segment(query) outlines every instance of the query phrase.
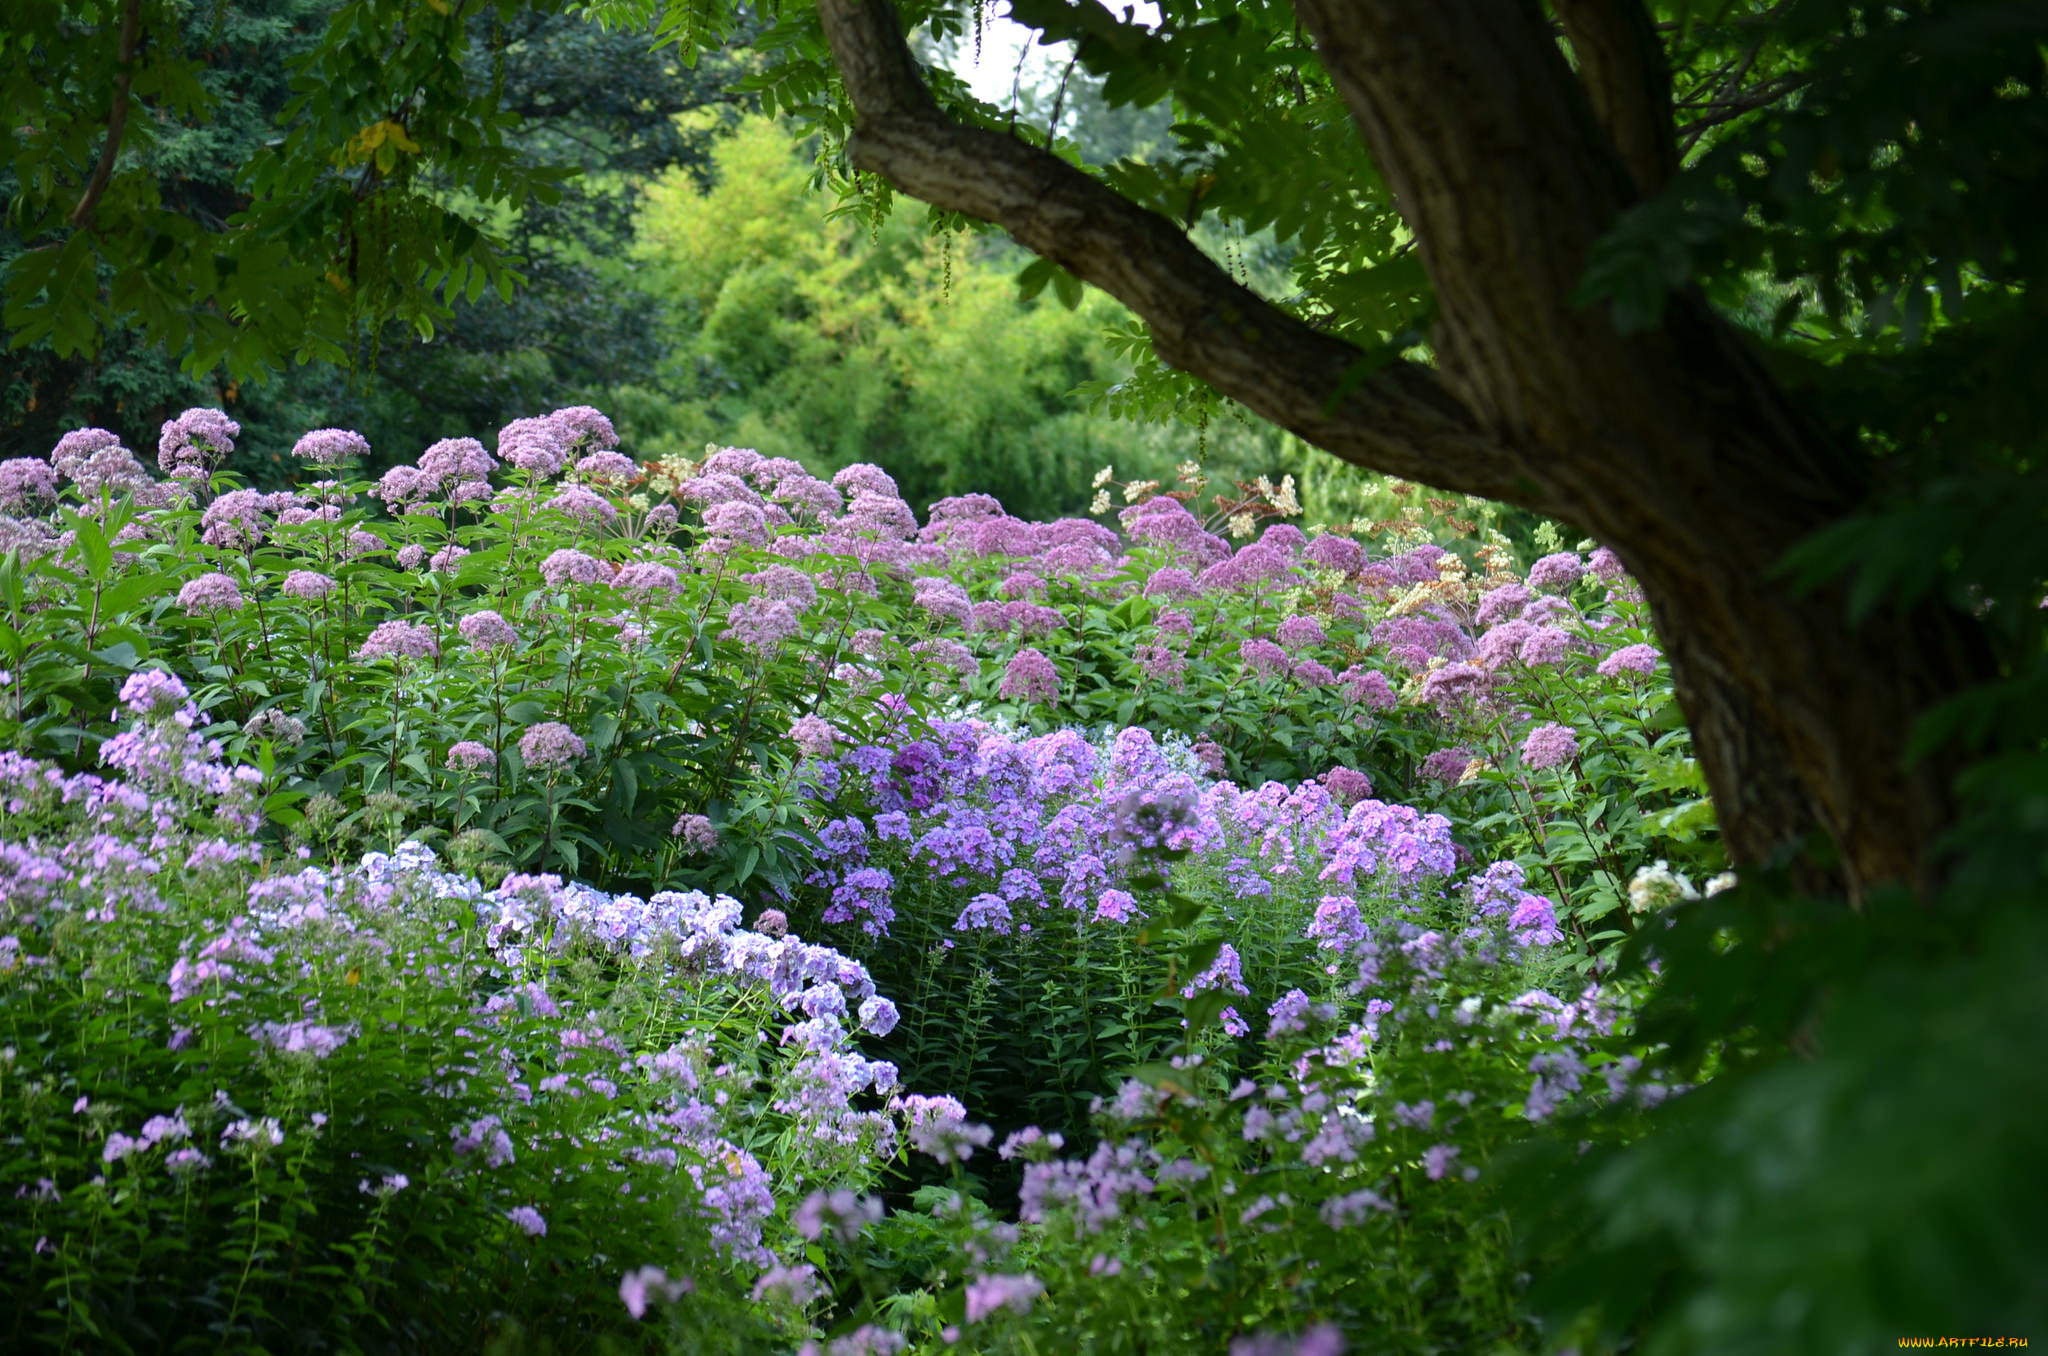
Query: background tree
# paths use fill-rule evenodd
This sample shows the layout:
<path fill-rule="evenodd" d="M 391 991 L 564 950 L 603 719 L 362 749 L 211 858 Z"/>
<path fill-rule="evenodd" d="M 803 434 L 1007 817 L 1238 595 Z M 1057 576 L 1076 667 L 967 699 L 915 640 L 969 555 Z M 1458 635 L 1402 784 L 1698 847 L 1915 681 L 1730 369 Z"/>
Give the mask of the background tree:
<path fill-rule="evenodd" d="M 601 401 L 663 361 L 659 302 L 603 263 L 628 247 L 641 185 L 670 167 L 702 174 L 724 118 L 677 119 L 686 110 L 738 110 L 740 66 L 722 53 L 689 63 L 636 33 L 607 32 L 548 6 L 502 5 L 468 13 L 458 29 L 398 8 L 330 0 L 244 0 L 160 11 L 140 3 L 129 116 L 106 158 L 109 52 L 125 10 L 29 5 L 0 22 L 0 49 L 18 58 L 1 86 L 10 110 L 0 180 L 11 210 L 0 237 L 13 361 L 0 400 L 0 431 L 39 452 L 67 428 L 98 423 L 147 447 L 164 417 L 192 404 L 226 404 L 246 426 L 245 446 L 275 458 L 307 427 L 349 422 L 393 455 L 555 405 Z M 380 98 L 412 110 L 394 123 L 418 149 L 358 155 L 342 111 Z M 88 226 L 70 219 L 103 158 L 111 168 Z M 450 267 L 506 287 L 442 288 Z"/>

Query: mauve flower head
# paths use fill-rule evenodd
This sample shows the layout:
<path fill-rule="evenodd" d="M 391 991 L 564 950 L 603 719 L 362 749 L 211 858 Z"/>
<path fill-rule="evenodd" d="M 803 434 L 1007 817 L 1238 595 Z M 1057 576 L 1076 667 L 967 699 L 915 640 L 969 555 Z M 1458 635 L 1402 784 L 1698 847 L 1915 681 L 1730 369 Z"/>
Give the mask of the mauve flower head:
<path fill-rule="evenodd" d="M 1057 700 L 1060 684 L 1058 672 L 1050 660 L 1035 648 L 1027 647 L 1015 653 L 1007 666 L 997 692 L 1004 698 L 1032 702 L 1048 702 Z"/>
<path fill-rule="evenodd" d="M 375 534 L 361 529 L 353 529 L 349 534 L 347 542 L 346 556 L 352 560 L 371 554 L 379 553 L 388 549 L 388 543 Z"/>
<path fill-rule="evenodd" d="M 526 418 L 512 421 L 501 429 L 498 436 L 498 455 L 501 460 L 521 470 L 542 478 L 550 477 L 560 472 L 568 458 L 567 443 L 559 427 L 546 419 Z"/>
<path fill-rule="evenodd" d="M 437 489 L 446 486 L 485 481 L 499 465 L 480 442 L 472 437 L 437 440 L 418 458 L 418 469 L 422 483 Z"/>
<path fill-rule="evenodd" d="M 1484 696 L 1491 689 L 1492 679 L 1488 671 L 1478 665 L 1461 661 L 1448 664 L 1430 671 L 1424 680 L 1421 691 L 1422 699 L 1442 713 L 1450 713 L 1472 699 Z"/>
<path fill-rule="evenodd" d="M 280 588 L 286 596 L 308 600 L 319 600 L 325 598 L 336 586 L 336 581 L 328 575 L 306 570 L 293 570 L 288 573 Z"/>
<path fill-rule="evenodd" d="M 1476 751 L 1465 745 L 1438 750 L 1425 757 L 1417 770 L 1424 780 L 1450 786 L 1459 784 L 1478 755 Z"/>
<path fill-rule="evenodd" d="M 1246 670 L 1253 673 L 1270 674 L 1287 672 L 1288 664 L 1286 653 L 1280 646 L 1269 640 L 1254 638 L 1242 642 L 1239 647 L 1239 655 Z"/>
<path fill-rule="evenodd" d="M 767 936 L 779 938 L 787 935 L 789 927 L 787 915 L 781 910 L 771 908 L 762 910 L 754 922 L 754 930 Z"/>
<path fill-rule="evenodd" d="M 1397 699 L 1390 682 L 1382 671 L 1355 665 L 1343 672 L 1339 677 L 1347 702 L 1364 705 L 1368 710 L 1384 710 L 1394 706 Z"/>
<path fill-rule="evenodd" d="M 1334 767 L 1325 773 L 1321 780 L 1333 799 L 1341 806 L 1347 807 L 1371 796 L 1373 787 L 1367 774 L 1347 767 Z"/>
<path fill-rule="evenodd" d="M 417 543 L 411 543 L 399 549 L 395 557 L 397 565 L 406 570 L 416 570 L 426 563 L 427 556 L 425 545 Z"/>
<path fill-rule="evenodd" d="M 1196 742 L 1192 748 L 1192 752 L 1203 771 L 1210 776 L 1221 776 L 1227 765 L 1225 749 L 1212 740 L 1204 739 Z"/>
<path fill-rule="evenodd" d="M 530 770 L 552 770 L 567 767 L 587 752 L 586 742 L 562 723 L 549 721 L 532 726 L 521 737 L 519 746 L 522 760 Z"/>
<path fill-rule="evenodd" d="M 659 592 L 674 593 L 680 588 L 678 573 L 674 567 L 656 562 L 638 562 L 625 565 L 611 581 L 616 589 L 630 594 L 643 595 Z"/>
<path fill-rule="evenodd" d="M 541 573 L 544 580 L 550 587 L 559 588 L 569 584 L 583 584 L 609 582 L 612 577 L 611 567 L 582 552 L 567 548 L 554 550 L 541 564 Z"/>
<path fill-rule="evenodd" d="M 762 596 L 786 601 L 799 610 L 805 609 L 815 604 L 817 597 L 817 586 L 811 577 L 802 570 L 789 565 L 773 564 L 755 572 L 741 576 L 742 580 Z"/>
<path fill-rule="evenodd" d="M 914 514 L 908 505 L 898 497 L 863 491 L 854 495 L 838 525 L 843 530 L 870 533 L 884 540 L 907 541 L 917 534 L 918 529 Z"/>
<path fill-rule="evenodd" d="M 201 615 L 230 611 L 242 607 L 244 600 L 238 585 L 232 577 L 218 572 L 209 572 L 183 585 L 178 594 L 178 603 L 187 613 Z"/>
<path fill-rule="evenodd" d="M 497 611 L 485 609 L 465 615 L 458 623 L 458 632 L 475 650 L 487 652 L 498 648 L 515 646 L 518 641 L 517 633 Z"/>
<path fill-rule="evenodd" d="M 123 449 L 118 435 L 102 428 L 88 427 L 69 431 L 61 436 L 50 455 L 51 466 L 58 475 L 68 480 L 77 481 L 83 468 L 97 454 L 112 449 Z"/>
<path fill-rule="evenodd" d="M 720 841 L 720 836 L 715 826 L 709 818 L 701 814 L 684 814 L 675 821 L 671 831 L 672 836 L 679 837 L 692 852 L 705 853 L 715 849 Z"/>
<path fill-rule="evenodd" d="M 1301 686 L 1310 688 L 1331 686 L 1337 683 L 1337 674 L 1327 666 L 1316 660 L 1302 660 L 1293 665 L 1291 676 Z"/>
<path fill-rule="evenodd" d="M 1485 593 L 1474 616 L 1474 627 L 1482 630 L 1498 622 L 1518 616 L 1532 596 L 1529 590 L 1519 583 L 1507 583 Z"/>
<path fill-rule="evenodd" d="M 355 656 L 359 662 L 371 662 L 385 657 L 396 660 L 433 658 L 439 654 L 438 645 L 431 625 L 394 619 L 379 624 L 362 643 Z"/>
<path fill-rule="evenodd" d="M 1651 645 L 1638 643 L 1619 648 L 1606 655 L 1597 666 L 1596 671 L 1600 676 L 1612 678 L 1628 674 L 1653 674 L 1660 658 L 1660 653 Z"/>
<path fill-rule="evenodd" d="M 829 758 L 834 754 L 839 736 L 834 727 L 821 717 L 811 714 L 799 718 L 792 724 L 790 735 L 800 754 L 808 758 Z"/>
<path fill-rule="evenodd" d="M 1560 664 L 1572 651 L 1574 646 L 1572 635 L 1560 628 L 1552 626 L 1538 626 L 1533 629 L 1518 649 L 1519 657 L 1524 664 L 1534 667 Z"/>
<path fill-rule="evenodd" d="M 1302 552 L 1303 559 L 1320 567 L 1347 574 L 1357 568 L 1364 554 L 1357 543 L 1346 537 L 1326 532 L 1313 539 Z"/>
<path fill-rule="evenodd" d="M 566 514 L 584 523 L 609 522 L 616 519 L 618 510 L 610 502 L 581 485 L 570 485 L 561 490 L 547 503 L 546 507 Z"/>
<path fill-rule="evenodd" d="M 1571 728 L 1552 722 L 1537 726 L 1525 739 L 1521 748 L 1521 755 L 1526 768 L 1539 771 L 1569 763 L 1579 752 L 1579 742 Z"/>
<path fill-rule="evenodd" d="M 1527 578 L 1529 588 L 1538 592 L 1566 591 L 1577 584 L 1586 569 L 1576 552 L 1560 552 L 1542 557 L 1532 565 Z"/>
<path fill-rule="evenodd" d="M 1295 1337 L 1272 1334 L 1257 1334 L 1233 1339 L 1227 1356 L 1341 1356 L 1346 1347 L 1341 1331 L 1335 1325 L 1325 1323 L 1309 1329 Z M 1384 1208 L 1385 1204 L 1373 1192 L 1366 1191 L 1357 1194 L 1371 1199 L 1370 1204 Z M 1362 1217 L 1361 1209 L 1355 1212 L 1338 1212 L 1347 1216 L 1354 1213 Z"/>
<path fill-rule="evenodd" d="M 1628 579 L 1628 572 L 1614 551 L 1604 546 L 1596 549 L 1591 555 L 1588 562 L 1588 571 L 1604 583 L 1616 584 Z"/>
<path fill-rule="evenodd" d="M 368 440 L 358 432 L 335 428 L 323 428 L 307 432 L 296 441 L 291 451 L 292 456 L 311 465 L 323 467 L 337 467 L 352 459 L 367 457 L 371 450 Z"/>
<path fill-rule="evenodd" d="M 461 560 L 471 553 L 467 548 L 451 543 L 434 552 L 427 562 L 428 569 L 435 572 L 448 573 L 453 572 Z"/>
<path fill-rule="evenodd" d="M 863 463 L 856 463 L 843 468 L 832 477 L 832 485 L 846 495 L 853 496 L 863 493 L 870 493 L 889 498 L 900 499 L 900 490 L 893 478 L 879 467 Z"/>
<path fill-rule="evenodd" d="M 46 502 L 55 500 L 59 491 L 55 473 L 50 463 L 36 457 L 23 457 L 0 461 L 0 506 L 11 510 L 22 508 L 32 500 Z"/>
<path fill-rule="evenodd" d="M 728 625 L 719 638 L 734 641 L 760 656 L 770 655 L 801 629 L 801 619 L 789 602 L 779 599 L 751 598 L 736 603 L 728 615 Z"/>
<path fill-rule="evenodd" d="M 597 451 L 582 457 L 576 464 L 576 475 L 587 481 L 615 488 L 625 487 L 640 476 L 639 466 L 629 457 L 615 451 Z"/>
<path fill-rule="evenodd" d="M 701 520 L 707 536 L 720 547 L 738 544 L 765 546 L 769 540 L 769 526 L 763 510 L 755 505 L 732 501 L 713 504 L 702 511 Z"/>
<path fill-rule="evenodd" d="M 1171 647 L 1154 644 L 1146 644 L 1136 647 L 1133 657 L 1148 679 L 1161 683 L 1167 687 L 1177 690 L 1185 686 L 1186 657 Z"/>
<path fill-rule="evenodd" d="M 417 467 L 406 465 L 399 465 L 388 469 L 369 493 L 392 509 L 425 497 L 434 487 L 433 483 L 421 474 Z"/>
<path fill-rule="evenodd" d="M 202 512 L 202 540 L 206 545 L 239 549 L 253 547 L 264 539 L 267 496 L 254 489 L 239 489 L 220 494 Z"/>
<path fill-rule="evenodd" d="M 530 1206 L 518 1206 L 506 1212 L 506 1218 L 516 1227 L 530 1237 L 544 1237 L 547 1232 L 547 1226 L 544 1219 L 536 1209 Z"/>
<path fill-rule="evenodd" d="M 451 745 L 446 758 L 446 765 L 450 770 L 463 771 L 482 771 L 496 767 L 497 757 L 493 750 L 478 742 L 464 740 Z"/>
<path fill-rule="evenodd" d="M 159 463 L 162 470 L 177 478 L 203 477 L 209 465 L 214 465 L 234 450 L 235 442 L 241 431 L 239 424 L 217 409 L 193 408 L 162 424 L 159 443 Z"/>
<path fill-rule="evenodd" d="M 1193 598 L 1199 594 L 1194 578 L 1187 570 L 1174 567 L 1166 567 L 1155 571 L 1150 575 L 1144 589 L 1145 596 L 1178 599 Z"/>
<path fill-rule="evenodd" d="M 1537 629 L 1533 623 L 1517 618 L 1501 621 L 1483 634 L 1473 651 L 1473 662 L 1489 669 L 1497 669 L 1519 660 L 1521 646 Z"/>
<path fill-rule="evenodd" d="M 564 446 L 586 452 L 603 452 L 615 448 L 619 440 L 613 424 L 606 415 L 591 406 L 574 406 L 557 409 L 545 418 Z"/>
<path fill-rule="evenodd" d="M 1045 1285 L 1034 1276 L 1027 1274 L 1014 1275 L 998 1274 L 976 1278 L 968 1282 L 965 1294 L 965 1320 L 972 1325 L 998 1312 L 1007 1311 L 1020 1315 L 1029 1313 L 1036 1298 L 1043 1293 Z"/>
<path fill-rule="evenodd" d="M 644 521 L 647 532 L 657 536 L 664 536 L 676 530 L 680 522 L 680 513 L 673 504 L 664 503 L 655 505 L 647 511 Z"/>
<path fill-rule="evenodd" d="M 1281 646 L 1290 651 L 1325 643 L 1327 638 L 1323 626 L 1314 616 L 1292 616 L 1283 621 L 1277 629 L 1276 637 Z"/>

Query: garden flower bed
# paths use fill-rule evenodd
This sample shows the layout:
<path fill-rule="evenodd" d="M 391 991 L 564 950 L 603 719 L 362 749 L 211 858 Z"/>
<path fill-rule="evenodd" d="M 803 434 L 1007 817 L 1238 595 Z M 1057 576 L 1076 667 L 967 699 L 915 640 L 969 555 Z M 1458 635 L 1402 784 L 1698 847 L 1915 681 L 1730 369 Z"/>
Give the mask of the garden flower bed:
<path fill-rule="evenodd" d="M 10 1342 L 126 1347 L 772 1351 L 1465 1349 L 1538 1340 L 1499 1204 L 1500 1164 L 1535 1127 L 1603 1106 L 1607 1134 L 1670 1093 L 1605 962 L 1610 946 L 1719 862 L 1640 597 L 1608 552 L 1548 549 L 1524 573 L 1500 534 L 1425 513 L 1310 537 L 1289 521 L 1289 487 L 1128 486 L 1116 521 L 1019 522 L 983 495 L 941 501 L 922 522 L 874 466 L 832 476 L 737 448 L 645 467 L 620 454 L 602 414 L 577 408 L 436 446 L 370 480 L 359 436 L 327 428 L 299 440 L 304 485 L 263 493 L 214 473 L 240 429 L 215 410 L 166 423 L 156 476 L 100 429 L 0 467 L 0 722 L 16 751 L 0 756 L 0 1241 L 11 1279 Z"/>

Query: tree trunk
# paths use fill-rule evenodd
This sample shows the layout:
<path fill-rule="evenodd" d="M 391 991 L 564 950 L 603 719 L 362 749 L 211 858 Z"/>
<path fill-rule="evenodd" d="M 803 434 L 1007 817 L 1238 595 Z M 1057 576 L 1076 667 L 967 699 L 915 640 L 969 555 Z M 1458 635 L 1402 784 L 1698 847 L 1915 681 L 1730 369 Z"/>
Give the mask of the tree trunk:
<path fill-rule="evenodd" d="M 1905 766 L 1906 739 L 1928 705 L 1987 674 L 1984 650 L 1965 618 L 1880 612 L 1851 629 L 1839 588 L 1802 596 L 1772 572 L 1791 546 L 1862 505 L 1871 489 L 1869 462 L 1804 413 L 1766 374 L 1743 340 L 1695 296 L 1673 297 L 1661 329 L 1622 337 L 1603 308 L 1572 302 L 1592 245 L 1673 163 L 1667 75 L 1639 0 L 1558 0 L 1560 17 L 1583 57 L 1575 77 L 1539 9 L 1527 0 L 1296 0 L 1296 8 L 1418 242 L 1440 309 L 1434 369 L 1399 362 L 1356 381 L 1357 353 L 1236 285 L 1170 223 L 1020 140 L 953 122 L 932 105 L 889 0 L 819 0 L 822 20 L 857 115 L 849 155 L 913 197 L 1002 225 L 1022 244 L 1118 297 L 1150 324 L 1158 354 L 1312 443 L 1359 464 L 1443 487 L 1513 501 L 1572 523 L 1612 546 L 1645 587 L 1733 860 L 1763 863 L 1818 827 L 1839 846 L 1838 878 L 1853 899 L 1886 880 L 1925 885 L 1933 841 L 1949 817 L 1949 765 Z"/>

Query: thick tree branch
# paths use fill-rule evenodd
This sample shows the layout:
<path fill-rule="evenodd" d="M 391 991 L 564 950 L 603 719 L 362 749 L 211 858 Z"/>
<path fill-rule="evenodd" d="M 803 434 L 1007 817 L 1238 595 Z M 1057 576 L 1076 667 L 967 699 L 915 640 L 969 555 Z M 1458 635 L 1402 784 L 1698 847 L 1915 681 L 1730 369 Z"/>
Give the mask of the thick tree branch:
<path fill-rule="evenodd" d="M 1552 0 L 1578 63 L 1580 77 L 1596 116 L 1607 131 L 1642 196 L 1649 197 L 1661 189 L 1678 167 L 1678 155 L 1673 133 L 1671 73 L 1653 21 L 1640 0 Z"/>
<path fill-rule="evenodd" d="M 139 34 L 140 0 L 127 0 L 123 13 L 119 41 L 119 69 L 114 80 L 114 95 L 108 116 L 107 133 L 100 157 L 78 203 L 70 217 L 73 226 L 88 227 L 92 225 L 96 208 L 108 185 L 123 137 L 130 99 L 132 70 Z"/>
<path fill-rule="evenodd" d="M 1118 298 L 1149 325 L 1159 357 L 1314 444 L 1348 460 L 1434 485 L 1541 506 L 1520 457 L 1473 420 L 1427 368 L 1399 361 L 1369 372 L 1361 350 L 1321 333 L 1234 281 L 1167 218 L 1140 207 L 1058 158 L 1017 138 L 955 122 L 933 103 L 890 0 L 819 0 L 820 16 L 857 116 L 848 151 L 853 162 L 921 201 L 1001 226 L 1022 245 Z"/>

